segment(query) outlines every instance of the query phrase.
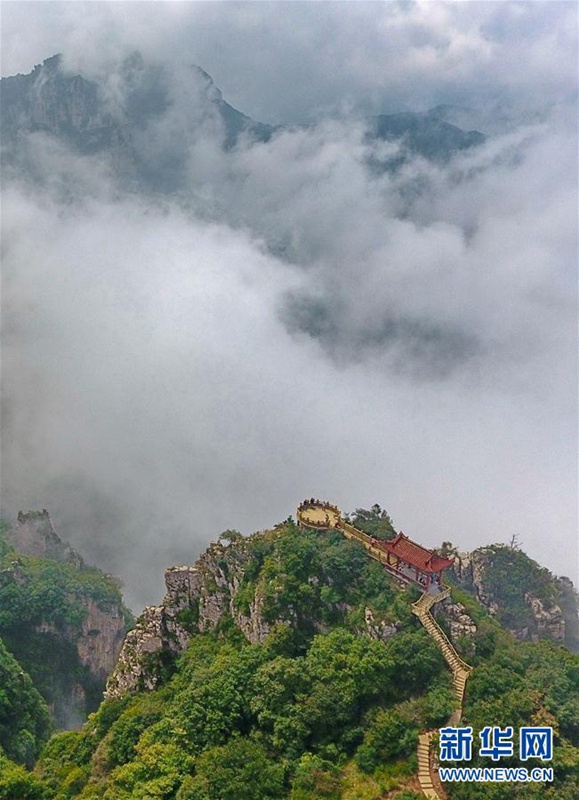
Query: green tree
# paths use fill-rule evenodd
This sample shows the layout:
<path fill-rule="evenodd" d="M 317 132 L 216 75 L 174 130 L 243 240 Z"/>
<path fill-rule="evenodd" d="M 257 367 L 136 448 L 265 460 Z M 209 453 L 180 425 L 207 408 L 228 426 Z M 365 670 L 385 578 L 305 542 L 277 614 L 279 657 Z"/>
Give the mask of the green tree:
<path fill-rule="evenodd" d="M 270 759 L 262 745 L 248 739 L 234 738 L 225 745 L 213 748 L 202 754 L 195 762 L 195 776 L 185 780 L 177 795 L 177 800 L 279 800 L 286 795 L 287 791 L 283 766 Z"/>
<path fill-rule="evenodd" d="M 42 746 L 52 732 L 52 727 L 47 708 L 41 696 L 34 687 L 30 678 L 0 640 L 0 748 L 3 748 L 7 756 L 18 763 L 32 768 Z"/>
<path fill-rule="evenodd" d="M 397 533 L 393 526 L 392 521 L 388 513 L 381 508 L 379 504 L 374 504 L 370 510 L 360 508 L 356 509 L 354 513 L 348 515 L 348 520 L 357 528 L 378 539 L 387 540 L 394 538 Z"/>
<path fill-rule="evenodd" d="M 0 752 L 0 800 L 49 800 L 51 794 L 48 788 L 44 783 L 21 766 L 12 762 Z"/>

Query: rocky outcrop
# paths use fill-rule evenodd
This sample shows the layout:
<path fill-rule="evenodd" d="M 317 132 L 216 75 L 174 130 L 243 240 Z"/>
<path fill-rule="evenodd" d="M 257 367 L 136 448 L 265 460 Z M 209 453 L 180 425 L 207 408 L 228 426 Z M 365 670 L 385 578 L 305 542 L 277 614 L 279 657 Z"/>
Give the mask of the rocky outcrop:
<path fill-rule="evenodd" d="M 214 629 L 227 617 L 231 618 L 251 643 L 263 642 L 271 629 L 263 615 L 263 601 L 258 592 L 244 606 L 236 601 L 248 558 L 247 539 L 227 547 L 220 543 L 213 543 L 199 558 L 194 566 L 177 566 L 169 568 L 165 573 L 166 594 L 161 605 L 157 607 L 147 607 L 137 622 L 136 628 L 127 635 L 117 664 L 107 683 L 105 697 L 117 697 L 143 689 L 151 689 L 161 680 L 163 661 L 184 651 L 192 635 Z"/>
<path fill-rule="evenodd" d="M 449 598 L 441 603 L 441 613 L 448 623 L 450 631 L 450 639 L 456 645 L 462 638 L 473 638 L 477 631 L 477 627 L 472 619 L 468 614 L 464 605 L 460 603 L 453 603 Z"/>
<path fill-rule="evenodd" d="M 576 594 L 569 578 L 556 578 L 529 558 L 520 549 L 502 544 L 496 544 L 468 553 L 453 551 L 455 577 L 460 585 L 471 593 L 519 640 L 536 641 L 544 637 L 575 650 L 579 648 L 579 620 Z"/>
<path fill-rule="evenodd" d="M 88 713 L 96 709 L 101 699 L 106 680 L 117 661 L 130 618 L 130 613 L 123 605 L 117 579 L 85 564 L 81 556 L 58 536 L 47 510 L 18 513 L 15 523 L 2 533 L 2 538 L 10 547 L 5 557 L 5 566 L 0 572 L 0 605 L 4 597 L 19 598 L 18 615 L 4 614 L 0 632 L 6 644 L 38 685 L 58 726 L 65 728 L 80 727 Z M 41 599 L 40 607 L 35 602 L 35 596 Z"/>
<path fill-rule="evenodd" d="M 0 121 L 3 146 L 2 168 L 9 174 L 15 164 L 20 179 L 23 173 L 36 180 L 42 176 L 43 162 L 36 151 L 53 153 L 55 144 L 64 145 L 74 155 L 95 156 L 93 168 L 97 162 L 108 165 L 108 172 L 125 188 L 151 189 L 164 192 L 183 189 L 189 152 L 198 131 L 211 120 L 216 124 L 208 127 L 226 149 L 234 146 L 241 136 L 267 142 L 275 128 L 252 120 L 225 102 L 209 75 L 198 67 L 191 66 L 183 75 L 175 74 L 171 66 L 148 62 L 136 51 L 111 68 L 96 81 L 68 71 L 62 55 L 51 56 L 27 74 L 2 78 L 0 95 L 1 107 Z"/>
<path fill-rule="evenodd" d="M 48 511 L 44 509 L 40 511 L 19 512 L 16 521 L 4 534 L 5 539 L 21 554 L 34 557 L 52 559 L 69 563 L 79 568 L 85 565 L 80 555 L 67 543 L 62 540 L 56 532 Z"/>
<path fill-rule="evenodd" d="M 541 638 L 548 638 L 558 643 L 563 644 L 566 638 L 566 624 L 561 607 L 554 603 L 548 604 L 532 593 L 528 592 L 524 595 L 526 603 L 530 609 L 533 621 L 532 625 L 520 631 L 512 631 L 515 636 L 520 639 L 529 639 L 536 642 Z"/>
<path fill-rule="evenodd" d="M 168 662 L 184 651 L 193 635 L 217 629 L 226 620 L 232 622 L 251 643 L 263 643 L 276 621 L 292 626 L 297 623 L 296 610 L 287 600 L 281 607 L 275 603 L 276 592 L 283 591 L 284 576 L 266 586 L 259 577 L 261 566 L 252 562 L 261 534 L 246 539 L 237 535 L 229 545 L 214 543 L 191 565 L 170 567 L 165 574 L 166 593 L 161 605 L 146 608 L 135 629 L 127 636 L 118 662 L 107 683 L 106 697 L 117 697 L 154 687 L 164 678 Z M 471 592 L 496 616 L 504 612 L 495 587 L 497 570 L 514 558 L 533 574 L 536 569 L 544 582 L 546 573 L 523 555 L 512 555 L 492 546 L 468 554 L 456 553 L 455 576 L 458 582 Z M 509 613 L 523 612 L 530 625 L 514 632 L 520 637 L 535 640 L 543 635 L 560 642 L 566 628 L 557 604 L 549 604 L 527 587 L 520 597 L 515 593 Z M 440 604 L 440 613 L 447 620 L 450 641 L 462 647 L 466 640 L 472 640 L 466 649 L 473 652 L 477 626 L 463 605 L 449 599 Z M 357 632 L 384 641 L 395 635 L 401 624 L 391 619 L 383 620 L 377 612 L 366 605 L 364 609 L 364 620 Z M 313 613 L 307 621 L 313 631 L 325 632 L 324 621 Z M 352 608 L 338 604 L 335 608 L 345 619 Z M 320 578 L 310 574 L 307 584 L 318 587 Z M 254 580 L 248 582 L 247 573 L 252 572 Z"/>
<path fill-rule="evenodd" d="M 227 546 L 221 543 L 213 543 L 198 559 L 193 566 L 177 566 L 169 568 L 165 574 L 166 593 L 161 606 L 146 608 L 134 629 L 127 635 L 117 664 L 107 683 L 105 697 L 118 697 L 144 689 L 154 688 L 162 679 L 164 668 L 168 660 L 182 653 L 193 635 L 216 629 L 225 620 L 231 620 L 251 643 L 263 643 L 273 627 L 265 608 L 265 599 L 258 581 L 245 597 L 244 579 L 251 557 L 252 538 L 239 538 Z M 366 633 L 374 638 L 386 638 L 396 632 L 396 627 L 374 621 L 371 610 L 367 608 Z M 290 625 L 296 624 L 295 612 L 291 607 L 276 617 L 276 621 Z M 319 621 L 311 621 L 315 630 L 323 633 L 328 629 Z"/>
<path fill-rule="evenodd" d="M 137 621 L 136 626 L 126 636 L 116 667 L 109 677 L 104 694 L 105 698 L 120 697 L 128 693 L 144 689 L 150 691 L 156 687 L 160 679 L 159 671 L 154 668 L 151 657 L 169 649 L 171 640 L 167 634 L 163 607 L 151 607 L 146 608 Z"/>
<path fill-rule="evenodd" d="M 81 625 L 80 635 L 76 636 L 76 649 L 81 664 L 89 669 L 90 673 L 100 682 L 104 682 L 114 667 L 118 657 L 126 631 L 126 621 L 122 609 L 118 606 L 103 610 L 94 600 L 87 598 L 85 602 L 86 615 Z"/>
<path fill-rule="evenodd" d="M 364 617 L 367 635 L 372 639 L 386 641 L 397 633 L 398 629 L 396 623 L 390 624 L 383 620 L 377 620 L 374 612 L 368 607 L 366 607 L 364 613 Z"/>

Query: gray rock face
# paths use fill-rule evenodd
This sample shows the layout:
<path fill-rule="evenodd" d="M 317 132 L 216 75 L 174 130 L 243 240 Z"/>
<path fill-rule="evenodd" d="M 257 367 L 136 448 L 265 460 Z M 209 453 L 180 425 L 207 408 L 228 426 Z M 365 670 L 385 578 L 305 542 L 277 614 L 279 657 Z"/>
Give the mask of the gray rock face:
<path fill-rule="evenodd" d="M 517 585 L 509 585 L 509 599 L 517 602 L 520 618 L 526 617 L 525 624 L 507 626 L 512 634 L 519 640 L 535 641 L 546 638 L 575 650 L 579 648 L 579 621 L 576 595 L 568 578 L 556 578 L 536 564 L 523 553 L 504 544 L 496 544 L 470 553 L 456 553 L 454 564 L 454 573 L 460 584 L 473 593 L 492 615 L 505 622 L 506 603 L 497 594 L 497 580 L 493 573 L 497 556 L 512 563 L 513 578 Z M 538 584 L 549 586 L 548 599 L 537 595 Z M 507 580 L 503 575 L 502 584 Z M 510 574 L 507 567 L 506 576 Z M 524 606 L 528 609 L 525 615 Z M 504 591 L 504 586 L 499 587 Z"/>
<path fill-rule="evenodd" d="M 86 600 L 87 614 L 82 623 L 81 632 L 76 641 L 76 648 L 81 664 L 87 667 L 98 680 L 104 682 L 114 667 L 121 648 L 126 629 L 126 623 L 120 608 L 116 607 L 103 611 L 94 600 Z"/>
<path fill-rule="evenodd" d="M 225 149 L 233 147 L 241 135 L 264 142 L 270 138 L 273 128 L 252 120 L 225 102 L 208 74 L 197 67 L 189 67 L 183 75 L 175 75 L 167 65 L 146 63 L 139 53 L 133 53 L 97 82 L 66 71 L 61 55 L 50 57 L 28 74 L 1 78 L 1 129 L 3 148 L 3 166 L 9 175 L 12 168 L 17 166 L 17 174 L 39 177 L 42 166 L 34 156 L 30 136 L 47 136 L 81 156 L 96 155 L 107 164 L 122 186 L 164 192 L 173 192 L 183 188 L 189 149 L 198 130 L 209 125 L 212 134 Z"/>
<path fill-rule="evenodd" d="M 251 643 L 262 643 L 271 629 L 262 614 L 263 602 L 258 593 L 250 602 L 245 613 L 235 602 L 247 560 L 247 550 L 242 540 L 229 548 L 215 542 L 199 558 L 194 566 L 177 566 L 169 568 L 165 574 L 166 594 L 160 607 L 147 607 L 137 622 L 136 628 L 127 635 L 117 664 L 107 683 L 105 697 L 117 697 L 143 689 L 151 689 L 159 683 L 160 675 L 151 657 L 155 655 L 162 659 L 163 654 L 177 655 L 184 651 L 193 634 L 212 630 L 229 615 Z"/>
<path fill-rule="evenodd" d="M 4 533 L 5 537 L 12 546 L 22 554 L 38 558 L 47 558 L 70 563 L 79 568 L 84 565 L 84 561 L 78 553 L 57 535 L 48 511 L 44 509 L 40 511 L 36 511 L 25 513 L 19 511 L 16 523 Z"/>
<path fill-rule="evenodd" d="M 153 655 L 161 651 L 168 639 L 164 622 L 163 607 L 147 607 L 137 621 L 135 628 L 128 633 L 124 641 L 118 661 L 114 670 L 107 681 L 106 690 L 104 694 L 105 698 L 121 697 L 127 693 L 141 689 L 152 690 L 156 687 L 159 681 L 159 677 L 147 660 L 147 656 Z"/>
<path fill-rule="evenodd" d="M 386 641 L 397 633 L 398 629 L 396 624 L 388 624 L 383 620 L 377 621 L 373 612 L 369 607 L 365 608 L 364 616 L 367 634 L 371 639 Z"/>
<path fill-rule="evenodd" d="M 215 542 L 200 556 L 193 566 L 177 566 L 169 568 L 165 574 L 166 594 L 160 607 L 146 608 L 135 629 L 127 635 L 117 664 L 107 683 L 105 697 L 118 697 L 157 686 L 163 676 L 157 665 L 167 656 L 176 656 L 183 652 L 194 634 L 213 630 L 225 619 L 231 619 L 250 643 L 263 643 L 271 631 L 272 623 L 265 616 L 264 599 L 257 586 L 251 597 L 242 600 L 239 593 L 250 558 L 250 547 L 247 540 L 240 538 L 228 546 Z M 396 632 L 396 628 L 382 623 L 367 622 L 367 630 L 361 632 L 377 638 L 387 638 Z M 288 624 L 295 622 L 294 611 L 289 607 L 285 617 L 275 621 Z M 323 632 L 327 629 L 319 622 L 314 624 L 316 631 Z"/>
<path fill-rule="evenodd" d="M 201 129 L 227 152 L 241 141 L 267 142 L 281 128 L 255 121 L 227 103 L 209 75 L 193 64 L 182 69 L 159 63 L 149 63 L 137 52 L 129 55 L 96 81 L 68 71 L 61 55 L 52 56 L 28 73 L 2 78 L 0 118 L 3 149 L 3 169 L 18 166 L 17 173 L 41 178 L 42 165 L 29 148 L 31 135 L 47 135 L 81 155 L 97 155 L 105 160 L 121 186 L 170 193 L 183 191 L 187 185 L 184 177 L 192 144 Z M 405 153 L 416 153 L 435 161 L 446 161 L 456 152 L 481 144 L 486 137 L 479 132 L 462 130 L 435 113 L 429 114 L 405 112 L 400 114 L 376 116 L 365 120 L 370 140 L 397 140 Z M 393 163 L 376 161 L 372 167 L 381 170 L 400 165 L 405 159 L 397 155 Z"/>
<path fill-rule="evenodd" d="M 477 631 L 477 627 L 472 619 L 468 614 L 463 604 L 459 603 L 452 603 L 449 599 L 442 602 L 442 613 L 449 623 L 450 631 L 450 638 L 453 644 L 457 644 L 462 637 L 473 638 Z"/>
<path fill-rule="evenodd" d="M 566 637 L 566 624 L 561 607 L 559 605 L 552 603 L 548 605 L 539 598 L 529 592 L 525 594 L 525 601 L 530 608 L 534 622 L 533 625 L 523 631 L 512 631 L 517 638 L 524 639 L 528 638 L 532 641 L 537 641 L 541 638 L 548 638 L 560 644 L 564 644 Z"/>
<path fill-rule="evenodd" d="M 98 681 L 104 681 L 114 666 L 120 650 L 125 631 L 125 620 L 120 606 L 101 609 L 95 601 L 88 597 L 78 598 L 84 605 L 86 612 L 80 630 L 70 626 L 62 627 L 57 630 L 54 626 L 43 621 L 35 626 L 36 633 L 49 633 L 74 645 L 81 664 L 89 669 L 93 677 Z M 21 554 L 37 558 L 55 560 L 70 564 L 80 570 L 86 566 L 81 556 L 57 534 L 48 511 L 44 510 L 25 513 L 19 512 L 16 523 L 3 534 L 7 541 Z M 18 562 L 14 562 L 9 574 L 4 574 L 3 580 L 11 579 L 21 583 L 24 579 Z"/>
<path fill-rule="evenodd" d="M 11 648 L 17 650 L 21 640 L 34 642 L 34 648 L 29 644 L 19 656 L 25 668 L 34 670 L 37 663 L 41 663 L 44 649 L 52 654 L 53 666 L 43 667 L 47 674 L 49 708 L 59 727 L 79 727 L 89 711 L 93 710 L 107 678 L 117 661 L 127 626 L 126 611 L 118 594 L 118 600 L 113 599 L 117 593 L 111 592 L 106 602 L 101 604 L 91 595 L 90 583 L 85 590 L 82 580 L 83 573 L 89 569 L 79 554 L 57 534 L 48 511 L 20 512 L 12 527 L 3 532 L 3 537 L 15 549 L 14 558 L 9 567 L 0 571 L 0 588 L 16 584 L 25 589 L 35 580 L 23 556 L 39 559 L 49 568 L 51 561 L 68 565 L 59 580 L 71 580 L 66 599 L 75 609 L 75 621 L 60 617 L 58 609 L 45 617 L 23 620 L 17 632 L 10 626 L 1 633 Z M 102 580 L 117 585 L 116 578 L 102 574 Z"/>

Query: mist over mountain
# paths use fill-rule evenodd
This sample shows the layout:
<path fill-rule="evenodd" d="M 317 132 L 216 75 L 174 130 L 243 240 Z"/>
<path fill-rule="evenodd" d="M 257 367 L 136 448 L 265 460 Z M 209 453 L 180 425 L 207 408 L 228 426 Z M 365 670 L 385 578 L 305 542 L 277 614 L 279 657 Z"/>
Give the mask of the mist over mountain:
<path fill-rule="evenodd" d="M 246 533 L 293 512 L 297 497 L 313 494 L 335 498 L 346 508 L 381 500 L 414 536 L 432 547 L 449 538 L 464 550 L 517 536 L 533 559 L 576 581 L 576 259 L 576 125 L 570 11 L 508 4 L 495 8 L 376 7 L 283 9 L 275 19 L 265 6 L 252 18 L 244 4 L 230 6 L 231 18 L 201 4 L 143 8 L 140 17 L 124 4 L 80 4 L 85 13 L 57 2 L 31 18 L 25 4 L 4 15 L 2 102 L 3 219 L 2 509 L 8 519 L 29 508 L 50 508 L 58 531 L 91 562 L 125 578 L 129 604 L 137 609 L 161 595 L 160 575 L 169 563 L 190 563 L 217 531 L 237 526 Z M 24 50 L 13 45 L 24 23 L 30 35 Z"/>
<path fill-rule="evenodd" d="M 98 82 L 68 71 L 61 54 L 50 57 L 28 74 L 3 78 L 1 100 L 4 171 L 12 176 L 23 172 L 33 178 L 44 179 L 34 161 L 34 148 L 27 147 L 24 141 L 29 134 L 50 134 L 82 155 L 103 155 L 123 188 L 158 193 L 179 193 L 192 189 L 187 173 L 187 160 L 191 148 L 200 134 L 211 134 L 217 144 L 226 152 L 242 141 L 265 142 L 284 128 L 255 122 L 223 100 L 221 92 L 203 69 L 194 65 L 177 70 L 169 64 L 148 63 L 137 50 L 121 61 L 114 71 Z M 435 109 L 430 113 L 382 114 L 365 120 L 368 139 L 398 142 L 384 162 L 374 163 L 384 169 L 402 166 L 409 154 L 418 154 L 437 161 L 447 161 L 455 152 L 484 143 L 485 137 L 478 131 L 464 131 L 445 120 L 443 109 Z"/>

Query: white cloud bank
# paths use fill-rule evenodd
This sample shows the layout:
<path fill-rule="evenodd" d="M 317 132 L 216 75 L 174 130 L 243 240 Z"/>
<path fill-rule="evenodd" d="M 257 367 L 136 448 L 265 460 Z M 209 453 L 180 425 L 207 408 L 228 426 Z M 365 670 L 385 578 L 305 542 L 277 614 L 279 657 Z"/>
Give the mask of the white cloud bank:
<path fill-rule="evenodd" d="M 380 501 L 406 533 L 433 547 L 448 538 L 465 548 L 518 536 L 531 556 L 558 573 L 577 578 L 576 173 L 575 131 L 559 107 L 537 122 L 522 124 L 442 167 L 414 158 L 395 175 L 370 173 L 365 162 L 370 150 L 359 124 L 334 122 L 283 133 L 266 143 L 222 154 L 202 127 L 190 146 L 186 179 L 189 203 L 115 194 L 109 177 L 94 161 L 72 160 L 37 136 L 33 146 L 52 183 L 41 193 L 11 183 L 3 188 L 3 502 L 8 511 L 46 506 L 74 545 L 105 568 L 123 575 L 133 607 L 159 599 L 163 568 L 191 560 L 226 527 L 249 532 L 285 518 L 304 496 L 324 496 L 348 510 Z M 342 59 L 346 90 L 363 64 L 361 42 L 373 49 L 376 37 L 398 29 L 400 42 L 382 58 L 422 53 L 398 68 L 401 76 L 436 74 L 440 93 L 455 70 L 482 92 L 479 65 L 503 44 L 507 22 L 517 41 L 537 36 L 543 11 L 520 13 L 510 4 L 467 4 L 470 16 L 453 4 L 371 5 L 304 9 L 304 19 L 329 19 L 344 32 L 354 14 L 365 23 L 333 53 L 317 47 L 322 27 L 276 27 L 268 7 L 239 5 L 223 16 L 214 4 L 154 6 L 155 32 L 126 24 L 124 4 L 94 4 L 87 11 L 115 43 L 155 47 L 173 32 L 179 56 L 188 40 L 177 32 L 188 25 L 192 51 L 201 44 L 193 22 L 203 20 L 209 42 L 237 28 L 242 38 L 274 28 L 287 44 L 298 36 L 312 63 Z M 37 48 L 65 29 L 77 58 L 86 33 L 74 5 L 47 4 L 43 26 L 29 37 Z M 569 35 L 554 23 L 530 54 L 531 72 Z M 56 200 L 62 184 L 58 175 L 72 170 L 86 200 L 71 207 Z M 175 135 L 175 117 L 168 117 L 155 128 L 160 143 Z M 268 102 L 262 81 L 276 62 L 265 57 L 254 98 Z M 313 313 L 321 327 L 317 338 L 304 333 L 304 315 Z M 328 94 L 330 67 L 313 79 L 315 92 Z M 235 48 L 222 58 L 225 72 L 242 56 Z M 570 13 L 565 4 L 554 4 L 559 22 Z M 371 63 L 363 82 L 372 98 Z M 253 78 L 252 54 L 247 55 L 247 78 Z M 298 101 L 312 105 L 306 86 Z"/>

